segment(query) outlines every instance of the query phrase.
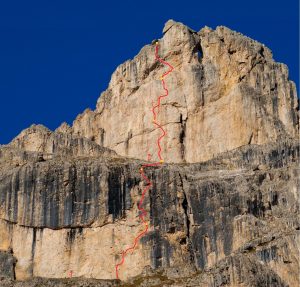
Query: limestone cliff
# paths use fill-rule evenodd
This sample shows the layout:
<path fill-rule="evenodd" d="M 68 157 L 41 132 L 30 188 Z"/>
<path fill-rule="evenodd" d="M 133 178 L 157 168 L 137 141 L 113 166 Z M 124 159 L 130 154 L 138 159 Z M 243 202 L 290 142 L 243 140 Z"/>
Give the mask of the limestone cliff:
<path fill-rule="evenodd" d="M 295 86 L 288 78 L 288 68 L 283 64 L 274 62 L 271 51 L 263 45 L 225 27 L 217 27 L 215 31 L 206 27 L 197 33 L 180 23 L 169 21 L 165 25 L 163 38 L 159 40 L 161 56 L 174 66 L 176 70 L 167 78 L 171 96 L 160 111 L 160 121 L 167 127 L 168 133 L 162 144 L 166 162 L 197 162 L 207 160 L 220 153 L 248 144 L 263 144 L 276 141 L 283 137 L 295 137 L 297 133 L 297 98 Z M 145 160 L 147 152 L 154 153 L 156 132 L 152 126 L 152 116 L 149 111 L 152 103 L 161 92 L 160 76 L 165 68 L 155 61 L 153 45 L 146 45 L 135 58 L 120 65 L 113 74 L 107 90 L 101 94 L 95 111 L 87 110 L 75 120 L 72 129 L 74 134 L 93 139 L 99 144 L 114 150 L 121 155 Z M 137 150 L 135 146 L 142 146 Z"/>
<path fill-rule="evenodd" d="M 151 103 L 161 92 L 159 76 L 165 68 L 155 61 L 152 44 L 145 46 L 134 59 L 119 66 L 113 74 L 107 90 L 99 98 L 95 111 L 87 110 L 75 120 L 72 127 L 64 124 L 53 132 L 40 125 L 34 125 L 25 130 L 8 145 L 0 147 L 0 286 L 66 286 L 70 283 L 81 286 L 297 286 L 299 282 L 299 247 L 297 239 L 299 232 L 299 180 L 298 101 L 294 83 L 289 81 L 287 66 L 274 62 L 270 50 L 263 45 L 225 27 L 203 28 L 198 33 L 179 23 L 168 21 L 163 31 L 163 38 L 159 40 L 161 55 L 176 68 L 167 79 L 170 96 L 163 104 L 159 116 L 167 131 L 167 138 L 162 141 L 166 164 L 146 170 L 153 183 L 153 187 L 144 202 L 145 209 L 149 211 L 150 230 L 141 240 L 134 253 L 129 254 L 119 273 L 124 283 L 115 280 L 115 266 L 124 247 L 129 246 L 140 229 L 137 205 L 144 185 L 138 170 L 148 151 L 154 155 L 156 131 L 152 128 Z M 70 275 L 81 279 L 57 280 Z M 13 280 L 31 280 L 21 285 Z"/>

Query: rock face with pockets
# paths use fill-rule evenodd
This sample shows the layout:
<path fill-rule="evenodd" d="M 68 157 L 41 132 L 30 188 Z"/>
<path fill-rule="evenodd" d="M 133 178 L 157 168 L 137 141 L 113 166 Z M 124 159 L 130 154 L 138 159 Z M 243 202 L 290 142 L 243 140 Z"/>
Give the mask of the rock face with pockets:
<path fill-rule="evenodd" d="M 155 142 L 160 133 L 152 126 L 151 102 L 162 92 L 160 76 L 166 68 L 154 60 L 154 44 L 146 45 L 135 58 L 119 66 L 113 74 L 107 90 L 102 93 L 95 110 L 86 110 L 76 118 L 71 127 L 64 123 L 54 132 L 40 125 L 33 125 L 15 138 L 10 144 L 0 147 L 0 286 L 70 286 L 131 286 L 297 286 L 299 282 L 299 245 L 297 239 L 299 232 L 299 176 L 298 101 L 294 83 L 289 81 L 287 66 L 274 62 L 270 50 L 263 45 L 225 27 L 218 27 L 214 30 L 206 27 L 196 32 L 180 23 L 169 20 L 164 27 L 162 39 L 158 39 L 160 56 L 174 66 L 174 70 L 166 79 L 170 95 L 162 103 L 158 116 L 168 132 L 162 143 L 165 164 L 144 170 L 154 185 L 146 196 L 143 207 L 148 211 L 149 231 L 140 241 L 133 253 L 128 254 L 120 270 L 120 279 L 127 283 L 115 281 L 115 266 L 121 259 L 121 251 L 131 245 L 135 237 L 143 228 L 139 219 L 138 205 L 145 182 L 141 179 L 139 169 L 149 152 L 156 161 Z"/>

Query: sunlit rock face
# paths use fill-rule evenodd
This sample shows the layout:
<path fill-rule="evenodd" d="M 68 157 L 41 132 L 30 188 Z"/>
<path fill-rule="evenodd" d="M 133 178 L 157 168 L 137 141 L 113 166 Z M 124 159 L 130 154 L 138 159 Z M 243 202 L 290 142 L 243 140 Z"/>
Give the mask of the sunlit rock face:
<path fill-rule="evenodd" d="M 167 135 L 162 142 L 165 161 L 178 163 L 183 162 L 193 163 L 210 159 L 216 155 L 248 144 L 263 144 L 273 142 L 283 137 L 296 137 L 298 120 L 297 111 L 298 102 L 294 83 L 288 79 L 288 70 L 286 65 L 273 61 L 271 51 L 264 45 L 229 29 L 221 26 L 215 30 L 205 27 L 197 33 L 180 23 L 169 21 L 165 25 L 163 37 L 159 41 L 159 55 L 174 66 L 174 71 L 165 79 L 170 95 L 164 99 L 163 104 L 159 111 L 159 121 L 166 127 Z M 137 56 L 119 66 L 113 74 L 107 90 L 102 93 L 98 101 L 96 110 L 92 111 L 88 109 L 75 120 L 72 129 L 74 134 L 93 139 L 99 144 L 114 150 L 121 155 L 145 160 L 148 152 L 156 156 L 155 138 L 160 135 L 160 130 L 156 130 L 152 122 L 151 107 L 156 98 L 163 93 L 160 77 L 167 68 L 155 60 L 154 51 L 154 44 L 143 47 Z"/>
<path fill-rule="evenodd" d="M 288 80 L 287 66 L 273 61 L 270 50 L 263 45 L 225 27 L 203 28 L 198 33 L 179 23 L 168 21 L 165 26 L 162 39 L 158 40 L 160 56 L 173 65 L 175 70 L 165 79 L 170 92 L 159 110 L 159 121 L 166 127 L 167 135 L 162 142 L 165 163 L 157 167 L 147 168 L 145 172 L 153 184 L 143 203 L 149 224 L 149 231 L 139 242 L 134 252 L 128 254 L 119 274 L 128 286 L 270 286 L 299 286 L 299 265 L 297 236 L 299 232 L 299 173 L 298 102 L 294 84 Z M 151 103 L 162 93 L 160 76 L 166 68 L 155 61 L 153 44 L 144 47 L 135 58 L 119 66 L 113 74 L 107 90 L 100 97 L 95 110 L 86 110 L 76 118 L 71 127 L 64 123 L 54 132 L 40 125 L 31 125 L 6 146 L 0 146 L 0 281 L 0 286 L 69 286 L 62 278 L 73 276 L 72 286 L 121 286 L 116 279 L 115 266 L 121 259 L 121 252 L 132 244 L 136 235 L 143 230 L 139 217 L 138 205 L 145 182 L 141 179 L 139 169 L 149 152 L 156 161 L 156 140 L 160 133 L 152 127 Z M 19 284 L 16 280 L 28 280 Z"/>

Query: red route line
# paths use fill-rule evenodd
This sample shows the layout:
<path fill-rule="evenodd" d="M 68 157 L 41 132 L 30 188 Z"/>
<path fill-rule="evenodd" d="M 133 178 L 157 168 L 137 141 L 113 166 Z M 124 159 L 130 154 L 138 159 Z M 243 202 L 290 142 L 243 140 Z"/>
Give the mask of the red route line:
<path fill-rule="evenodd" d="M 168 63 L 159 57 L 158 52 L 158 42 L 156 42 L 155 51 L 155 59 L 164 65 L 169 67 L 168 71 L 164 73 L 161 77 L 162 84 L 165 94 L 161 95 L 157 98 L 157 102 L 155 106 L 152 105 L 153 120 L 153 124 L 157 126 L 162 132 L 161 136 L 157 140 L 157 145 L 158 149 L 157 153 L 159 160 L 159 162 L 150 163 L 142 164 L 140 171 L 141 176 L 147 184 L 143 190 L 138 206 L 140 212 L 139 216 L 141 220 L 145 227 L 144 230 L 135 237 L 134 242 L 132 246 L 122 251 L 122 258 L 120 262 L 115 265 L 116 274 L 116 278 L 119 279 L 119 270 L 120 266 L 124 263 L 126 254 L 130 251 L 133 252 L 138 243 L 138 241 L 142 236 L 148 232 L 148 223 L 146 222 L 144 217 L 148 214 L 147 213 L 142 206 L 146 192 L 151 188 L 152 184 L 149 178 L 145 175 L 144 168 L 147 167 L 158 166 L 162 164 L 163 160 L 161 156 L 161 147 L 160 142 L 165 135 L 166 135 L 166 131 L 163 129 L 162 125 L 156 122 L 157 112 L 154 110 L 159 109 L 161 99 L 168 96 L 169 92 L 167 88 L 165 83 L 164 78 L 165 77 L 172 72 L 174 68 Z M 149 153 L 148 155 L 148 161 L 149 159 Z"/>

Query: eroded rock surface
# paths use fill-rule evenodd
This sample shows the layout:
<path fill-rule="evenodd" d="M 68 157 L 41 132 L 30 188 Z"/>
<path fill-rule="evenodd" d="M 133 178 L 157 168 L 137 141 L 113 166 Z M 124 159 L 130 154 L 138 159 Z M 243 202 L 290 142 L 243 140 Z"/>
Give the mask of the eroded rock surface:
<path fill-rule="evenodd" d="M 159 120 L 167 129 L 167 135 L 162 144 L 166 162 L 197 162 L 211 159 L 217 154 L 248 144 L 263 144 L 276 141 L 283 137 L 296 137 L 298 118 L 297 111 L 298 104 L 295 84 L 288 79 L 288 70 L 286 65 L 273 61 L 271 51 L 264 45 L 222 26 L 212 29 L 205 27 L 197 33 L 180 23 L 169 21 L 165 27 L 163 36 L 159 41 L 159 54 L 174 67 L 174 71 L 165 79 L 170 92 L 170 97 L 166 98 L 160 111 Z M 153 128 L 151 109 L 152 103 L 162 92 L 160 76 L 166 68 L 156 62 L 154 54 L 154 44 L 144 47 L 137 56 L 119 66 L 113 74 L 107 90 L 102 93 L 98 101 L 96 110 L 87 110 L 76 118 L 72 127 L 73 133 L 95 140 L 99 144 L 112 149 L 121 155 L 145 160 L 148 152 L 156 156 L 155 140 L 161 131 Z M 142 147 L 136 150 L 136 146 Z"/>
<path fill-rule="evenodd" d="M 222 260 L 245 280 L 251 280 L 242 272 L 251 272 L 244 266 L 243 259 L 258 270 L 263 269 L 266 275 L 293 286 L 297 283 L 298 265 L 296 234 L 299 229 L 297 191 L 299 174 L 297 168 L 298 144 L 294 141 L 260 147 L 251 145 L 222 155 L 206 163 L 178 165 L 171 164 L 149 170 L 148 174 L 153 179 L 153 187 L 145 203 L 151 225 L 150 232 L 141 239 L 141 243 L 133 254 L 129 255 L 120 273 L 123 279 L 138 276 L 144 268 L 164 269 L 168 277 L 189 277 L 196 272 L 210 269 L 214 278 L 214 269 Z M 1 170 L 0 194 L 1 214 L 1 250 L 11 249 L 16 260 L 15 273 L 17 279 L 28 279 L 32 277 L 45 277 L 60 278 L 67 277 L 71 270 L 75 276 L 109 279 L 115 278 L 115 265 L 124 246 L 128 246 L 140 229 L 137 206 L 142 189 L 142 183 L 138 172 L 139 162 L 120 159 L 105 160 L 99 156 L 84 158 L 73 158 L 62 160 L 55 158 L 40 162 L 33 159 L 20 166 L 13 166 L 6 170 Z M 225 258 L 243 254 L 233 262 Z M 237 271 L 235 264 L 237 259 L 242 269 Z"/>
<path fill-rule="evenodd" d="M 95 111 L 87 110 L 76 118 L 72 127 L 64 123 L 54 133 L 41 125 L 34 125 L 25 130 L 8 145 L 0 147 L 0 279 L 1 286 L 224 286 L 299 286 L 299 260 L 299 177 L 298 102 L 294 85 L 289 79 L 286 65 L 273 62 L 270 50 L 263 45 L 225 27 L 217 27 L 215 31 L 205 26 L 198 34 L 179 22 L 167 21 L 160 44 L 160 55 L 175 66 L 174 72 L 167 78 L 170 96 L 162 105 L 159 116 L 166 127 L 168 138 L 162 142 L 166 164 L 145 170 L 153 183 L 150 193 L 145 197 L 144 208 L 148 211 L 149 231 L 141 240 L 135 251 L 128 255 L 120 270 L 121 281 L 115 281 L 115 264 L 119 262 L 121 251 L 132 244 L 134 238 L 143 228 L 139 221 L 137 206 L 145 183 L 141 180 L 139 169 L 145 154 L 149 152 L 155 157 L 154 146 L 159 132 L 151 127 L 151 103 L 161 92 L 160 76 L 164 68 L 155 61 L 153 45 L 146 45 L 134 59 L 119 66 L 113 75 L 108 88 L 100 97 Z"/>

